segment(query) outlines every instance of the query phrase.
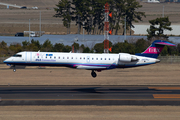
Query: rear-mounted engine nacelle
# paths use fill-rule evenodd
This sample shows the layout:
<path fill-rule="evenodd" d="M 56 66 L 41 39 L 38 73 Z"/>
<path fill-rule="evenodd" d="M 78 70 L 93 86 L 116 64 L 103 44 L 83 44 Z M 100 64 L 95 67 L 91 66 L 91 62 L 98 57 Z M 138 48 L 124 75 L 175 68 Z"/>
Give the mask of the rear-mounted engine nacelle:
<path fill-rule="evenodd" d="M 138 61 L 138 58 L 130 55 L 131 54 L 121 53 L 119 55 L 119 61 L 122 62 L 131 62 Z"/>

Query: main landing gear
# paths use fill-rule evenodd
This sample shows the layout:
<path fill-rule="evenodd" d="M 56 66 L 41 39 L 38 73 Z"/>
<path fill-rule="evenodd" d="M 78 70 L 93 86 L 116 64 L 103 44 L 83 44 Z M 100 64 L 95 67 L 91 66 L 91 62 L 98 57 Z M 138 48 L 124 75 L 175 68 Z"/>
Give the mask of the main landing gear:
<path fill-rule="evenodd" d="M 97 75 L 94 71 L 93 69 L 91 73 L 91 74 L 94 79 Z"/>

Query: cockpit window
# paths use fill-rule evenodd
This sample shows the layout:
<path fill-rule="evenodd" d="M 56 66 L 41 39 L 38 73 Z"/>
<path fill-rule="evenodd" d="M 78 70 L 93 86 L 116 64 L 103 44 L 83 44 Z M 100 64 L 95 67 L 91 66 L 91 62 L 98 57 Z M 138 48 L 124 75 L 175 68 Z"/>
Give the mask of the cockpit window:
<path fill-rule="evenodd" d="M 15 54 L 15 55 L 12 56 L 14 57 L 21 57 L 23 56 L 19 54 Z"/>

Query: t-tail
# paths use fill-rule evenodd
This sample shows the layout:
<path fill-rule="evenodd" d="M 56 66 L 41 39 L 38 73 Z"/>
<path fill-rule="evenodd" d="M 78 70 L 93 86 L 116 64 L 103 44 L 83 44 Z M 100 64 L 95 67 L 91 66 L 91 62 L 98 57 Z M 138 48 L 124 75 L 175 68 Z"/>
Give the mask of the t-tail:
<path fill-rule="evenodd" d="M 169 42 L 161 40 L 156 40 L 142 53 L 136 53 L 136 55 L 141 56 L 143 56 L 153 58 L 157 58 L 163 49 L 165 45 L 171 46 L 175 46 L 176 45 Z"/>

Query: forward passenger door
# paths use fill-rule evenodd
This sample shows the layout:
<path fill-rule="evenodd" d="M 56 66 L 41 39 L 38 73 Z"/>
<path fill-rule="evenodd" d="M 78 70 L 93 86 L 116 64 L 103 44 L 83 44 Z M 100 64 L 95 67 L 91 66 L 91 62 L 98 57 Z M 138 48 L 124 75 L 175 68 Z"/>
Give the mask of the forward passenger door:
<path fill-rule="evenodd" d="M 26 63 L 31 63 L 32 59 L 32 52 L 26 52 Z"/>

